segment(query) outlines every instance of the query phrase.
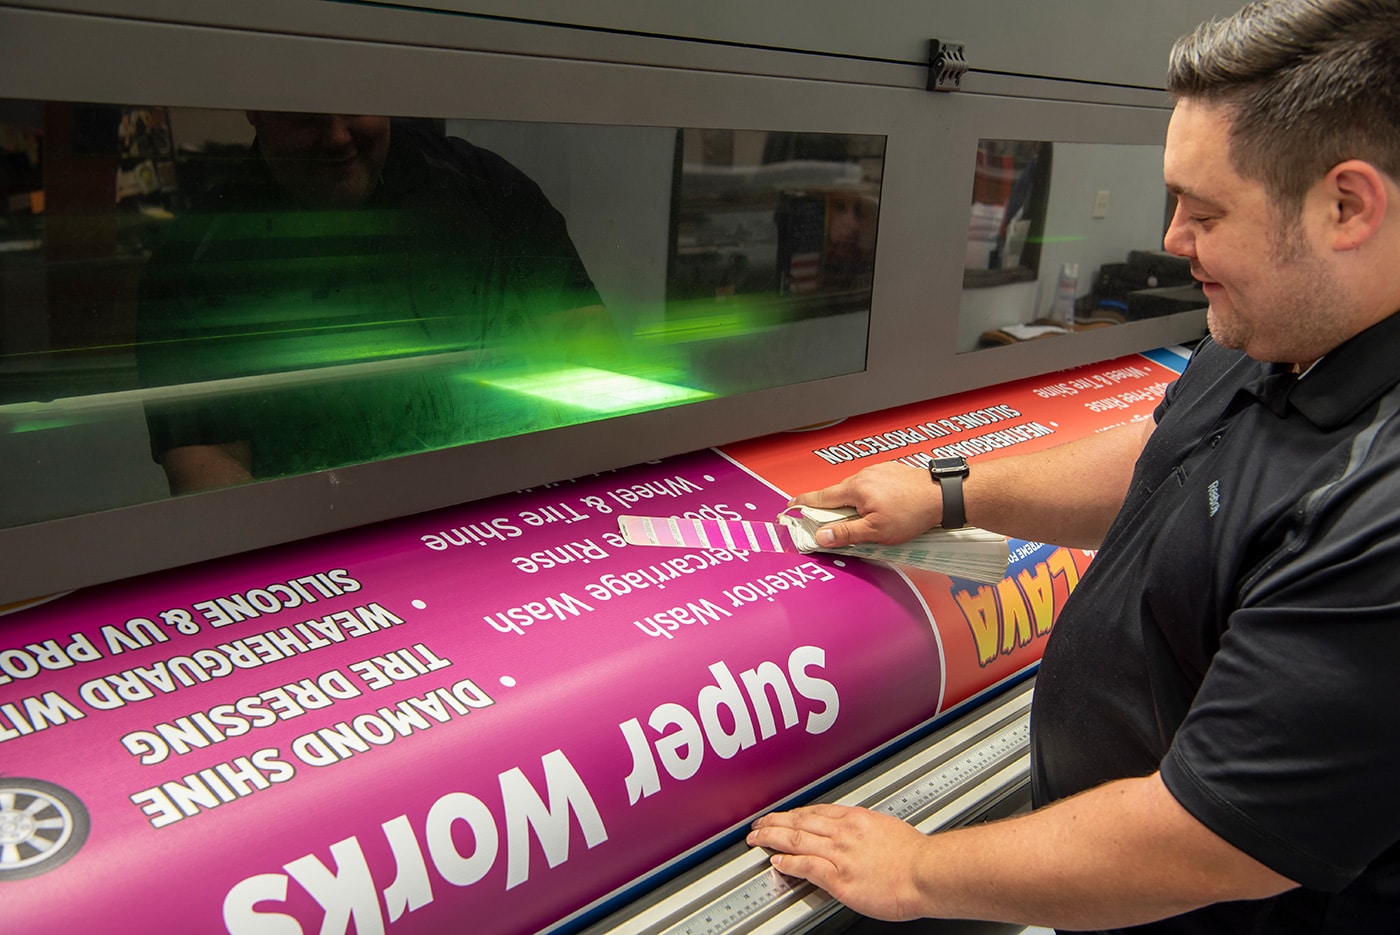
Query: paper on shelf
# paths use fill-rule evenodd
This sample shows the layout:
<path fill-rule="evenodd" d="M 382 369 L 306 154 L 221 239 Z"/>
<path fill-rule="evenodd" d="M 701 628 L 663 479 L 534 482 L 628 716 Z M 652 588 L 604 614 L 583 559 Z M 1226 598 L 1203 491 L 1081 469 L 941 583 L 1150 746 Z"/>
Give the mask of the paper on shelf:
<path fill-rule="evenodd" d="M 1050 335 L 1057 335 L 1069 333 L 1064 326 L 1056 324 L 1012 324 L 1003 326 L 1000 330 L 1019 340 L 1027 340 Z"/>

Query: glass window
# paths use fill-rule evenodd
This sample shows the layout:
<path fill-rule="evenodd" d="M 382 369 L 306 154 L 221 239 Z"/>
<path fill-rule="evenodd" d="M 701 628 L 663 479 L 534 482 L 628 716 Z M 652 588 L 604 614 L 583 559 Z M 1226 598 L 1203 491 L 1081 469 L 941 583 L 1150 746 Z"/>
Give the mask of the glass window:
<path fill-rule="evenodd" d="M 856 371 L 864 368 L 884 138 L 663 127 L 625 127 L 0 101 L 0 526 L 13 526 L 190 492 L 384 459 Z"/>
<path fill-rule="evenodd" d="M 1162 184 L 1162 145 L 1150 145 L 1001 140 L 980 140 L 970 217 L 958 339 L 958 351 L 979 350 L 1154 317 L 1201 310 L 1207 305 L 1186 260 L 1166 254 L 1160 247 L 1169 215 L 1168 196 Z"/>

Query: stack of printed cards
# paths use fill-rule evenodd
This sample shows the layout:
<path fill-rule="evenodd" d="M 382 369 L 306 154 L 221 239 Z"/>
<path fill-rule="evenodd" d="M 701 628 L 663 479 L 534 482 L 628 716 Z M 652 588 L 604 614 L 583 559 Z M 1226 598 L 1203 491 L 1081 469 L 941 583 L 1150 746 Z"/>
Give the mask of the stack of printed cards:
<path fill-rule="evenodd" d="M 866 544 L 834 548 L 819 548 L 814 537 L 819 526 L 856 517 L 854 509 L 826 510 L 810 507 L 794 507 L 779 515 L 779 524 L 747 521 L 708 520 L 667 517 L 619 516 L 619 528 L 629 544 L 768 552 L 825 553 L 845 555 L 928 570 L 985 583 L 999 582 L 1005 575 L 1009 560 L 1009 547 L 1005 537 L 972 527 L 953 530 L 934 529 L 898 546 Z"/>
<path fill-rule="evenodd" d="M 1006 574 L 1009 561 L 1009 546 L 1005 537 L 976 527 L 953 529 L 934 528 L 900 545 L 863 544 L 834 548 L 820 548 L 815 541 L 816 530 L 824 525 L 857 517 L 856 511 L 849 508 L 829 510 L 803 506 L 790 509 L 779 516 L 780 522 L 787 527 L 796 546 L 803 552 L 821 551 L 904 565 L 987 583 L 999 582 Z"/>

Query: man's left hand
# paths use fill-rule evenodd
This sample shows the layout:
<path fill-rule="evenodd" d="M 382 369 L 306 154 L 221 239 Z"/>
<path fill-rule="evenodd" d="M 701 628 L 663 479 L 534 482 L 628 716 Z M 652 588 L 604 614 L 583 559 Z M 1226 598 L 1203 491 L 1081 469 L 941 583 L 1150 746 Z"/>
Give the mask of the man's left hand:
<path fill-rule="evenodd" d="M 922 916 L 914 874 L 928 839 L 913 827 L 891 816 L 861 808 L 824 804 L 766 815 L 756 820 L 746 842 L 775 852 L 770 861 L 783 875 L 804 878 L 863 915 L 890 921 L 909 920 Z"/>

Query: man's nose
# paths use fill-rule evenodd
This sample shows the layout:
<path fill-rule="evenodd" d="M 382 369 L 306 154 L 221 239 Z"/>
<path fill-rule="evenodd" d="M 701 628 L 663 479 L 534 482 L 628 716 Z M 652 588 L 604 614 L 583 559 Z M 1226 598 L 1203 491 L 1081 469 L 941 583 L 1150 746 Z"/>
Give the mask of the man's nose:
<path fill-rule="evenodd" d="M 330 149 L 343 149 L 352 145 L 352 135 L 350 131 L 350 121 L 347 117 L 331 115 L 323 123 L 321 135 L 321 142 L 324 147 Z"/>
<path fill-rule="evenodd" d="M 1185 221 L 1182 210 L 1179 206 L 1173 213 L 1163 239 L 1163 247 L 1167 252 L 1177 256 L 1192 257 L 1194 252 L 1194 241 Z"/>

